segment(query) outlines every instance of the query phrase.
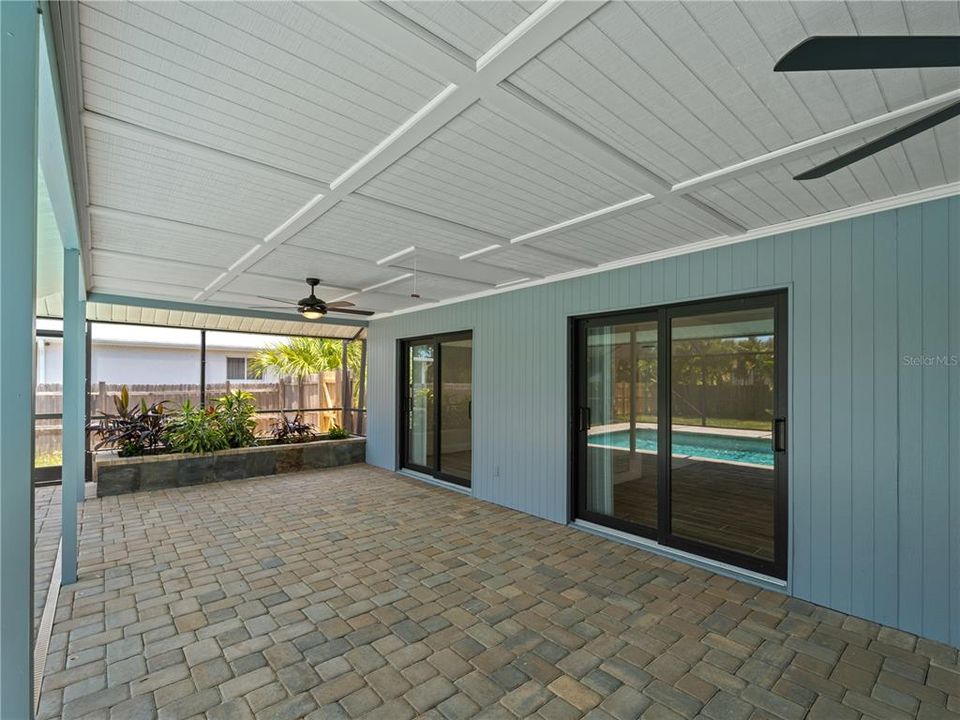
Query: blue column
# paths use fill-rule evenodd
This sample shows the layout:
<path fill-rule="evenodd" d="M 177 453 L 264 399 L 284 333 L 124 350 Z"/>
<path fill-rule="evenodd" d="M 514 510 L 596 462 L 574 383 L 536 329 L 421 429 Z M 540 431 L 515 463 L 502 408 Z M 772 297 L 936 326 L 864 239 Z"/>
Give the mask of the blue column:
<path fill-rule="evenodd" d="M 33 718 L 33 669 L 32 614 L 33 576 L 33 497 L 32 474 L 33 457 L 35 309 L 37 174 L 37 98 L 38 16 L 35 2 L 0 2 L 0 379 L 0 571 L 0 709 L 4 718 Z"/>
<path fill-rule="evenodd" d="M 86 377 L 85 344 L 85 307 L 79 249 L 69 248 L 64 251 L 64 293 L 63 397 L 62 530 L 62 584 L 73 584 L 77 579 L 78 534 L 77 529 L 77 503 L 83 501 L 84 483 L 84 438 Z"/>

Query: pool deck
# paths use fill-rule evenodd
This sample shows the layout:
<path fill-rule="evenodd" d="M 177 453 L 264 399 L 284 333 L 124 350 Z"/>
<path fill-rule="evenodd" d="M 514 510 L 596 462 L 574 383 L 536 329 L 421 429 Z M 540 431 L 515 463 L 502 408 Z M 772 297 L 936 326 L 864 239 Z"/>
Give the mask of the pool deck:
<path fill-rule="evenodd" d="M 771 431 L 764 431 L 744 429 L 708 427 L 699 426 L 678 425 L 674 424 L 673 431 L 732 437 L 770 440 L 771 436 Z M 614 423 L 594 426 L 589 429 L 588 436 L 613 432 L 630 431 L 630 423 Z M 635 427 L 639 430 L 657 430 L 657 423 L 638 422 Z"/>

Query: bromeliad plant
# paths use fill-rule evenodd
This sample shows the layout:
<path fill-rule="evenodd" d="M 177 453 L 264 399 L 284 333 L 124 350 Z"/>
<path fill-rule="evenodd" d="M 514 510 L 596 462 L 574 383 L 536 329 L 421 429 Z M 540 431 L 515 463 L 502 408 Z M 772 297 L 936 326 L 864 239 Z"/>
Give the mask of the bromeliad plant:
<path fill-rule="evenodd" d="M 219 424 L 224 433 L 229 447 L 234 448 L 248 447 L 256 445 L 255 429 L 256 425 L 255 417 L 256 407 L 254 397 L 251 393 L 240 390 L 236 390 L 218 399 L 216 403 L 216 413 Z"/>
<path fill-rule="evenodd" d="M 303 442 L 312 439 L 317 435 L 316 430 L 313 426 L 303 421 L 302 415 L 298 412 L 291 419 L 282 411 L 280 416 L 274 423 L 271 433 L 272 436 L 277 443 L 288 443 Z"/>
<path fill-rule="evenodd" d="M 207 453 L 230 448 L 227 436 L 221 424 L 215 407 L 204 408 L 192 405 L 188 399 L 169 422 L 167 429 L 167 441 L 173 451 L 185 453 Z"/>
<path fill-rule="evenodd" d="M 106 413 L 104 417 L 90 425 L 89 429 L 96 433 L 100 439 L 94 449 L 115 448 L 120 457 L 137 456 L 165 450 L 168 446 L 166 428 L 166 423 L 169 416 L 165 409 L 165 401 L 156 402 L 149 405 L 143 400 L 131 408 L 128 387 L 123 385 L 119 394 L 113 397 L 116 414 Z"/>

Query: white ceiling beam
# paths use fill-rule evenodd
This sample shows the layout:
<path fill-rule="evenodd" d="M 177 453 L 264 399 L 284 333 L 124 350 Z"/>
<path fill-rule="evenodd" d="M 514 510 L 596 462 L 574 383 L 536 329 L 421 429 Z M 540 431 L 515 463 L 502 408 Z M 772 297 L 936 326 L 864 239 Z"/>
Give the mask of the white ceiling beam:
<path fill-rule="evenodd" d="M 960 99 L 960 90 L 954 90 L 866 120 L 808 139 L 724 168 L 673 185 L 672 192 L 676 194 L 694 193 L 728 180 L 751 174 L 829 149 L 844 143 L 885 133 L 935 111 Z"/>
<path fill-rule="evenodd" d="M 195 301 L 203 301 L 232 279 L 337 205 L 340 201 L 388 168 L 476 102 L 489 88 L 494 87 L 601 7 L 605 3 L 569 2 L 548 0 L 508 34 L 478 61 L 475 72 L 466 75 L 457 70 L 458 83 L 452 83 L 351 167 L 331 183 L 329 192 L 312 200 L 265 238 L 264 243 L 232 266 L 230 270 L 195 296 Z M 410 32 L 394 22 L 390 39 L 408 48 Z M 442 65 L 441 71 L 453 67 L 453 61 L 447 53 L 435 54 L 431 56 Z M 369 14 L 385 17 L 365 4 L 360 4 Z M 383 23 L 377 25 L 379 32 L 389 32 Z M 369 20 L 378 24 L 377 17 Z"/>

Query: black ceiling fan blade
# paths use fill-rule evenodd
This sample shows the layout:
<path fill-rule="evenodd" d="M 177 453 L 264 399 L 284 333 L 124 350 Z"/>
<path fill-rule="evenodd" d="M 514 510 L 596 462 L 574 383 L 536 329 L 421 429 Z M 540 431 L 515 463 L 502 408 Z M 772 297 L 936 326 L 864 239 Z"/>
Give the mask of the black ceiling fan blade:
<path fill-rule="evenodd" d="M 806 180 L 820 178 L 903 141 L 919 133 L 929 129 L 960 115 L 960 102 L 955 102 L 916 121 L 860 146 L 829 161 L 795 176 L 794 180 Z"/>
<path fill-rule="evenodd" d="M 367 316 L 375 315 L 374 311 L 361 310 L 342 308 L 332 308 L 329 306 L 327 306 L 332 312 Z"/>
<path fill-rule="evenodd" d="M 245 306 L 249 309 L 264 309 L 283 310 L 292 309 L 296 307 L 295 305 L 291 304 L 286 304 L 283 306 L 272 305 L 266 306 Z"/>
<path fill-rule="evenodd" d="M 288 299 L 282 299 L 266 296 L 255 295 L 257 298 L 279 303 L 286 305 L 292 306 L 296 306 L 296 303 L 292 302 Z"/>
<path fill-rule="evenodd" d="M 327 308 L 337 308 L 354 307 L 355 304 L 346 300 L 336 301 L 337 302 L 326 303 Z"/>
<path fill-rule="evenodd" d="M 775 72 L 910 68 L 949 67 L 960 66 L 960 36 L 945 35 L 941 36 L 815 36 L 803 41 L 783 56 L 774 66 Z"/>

